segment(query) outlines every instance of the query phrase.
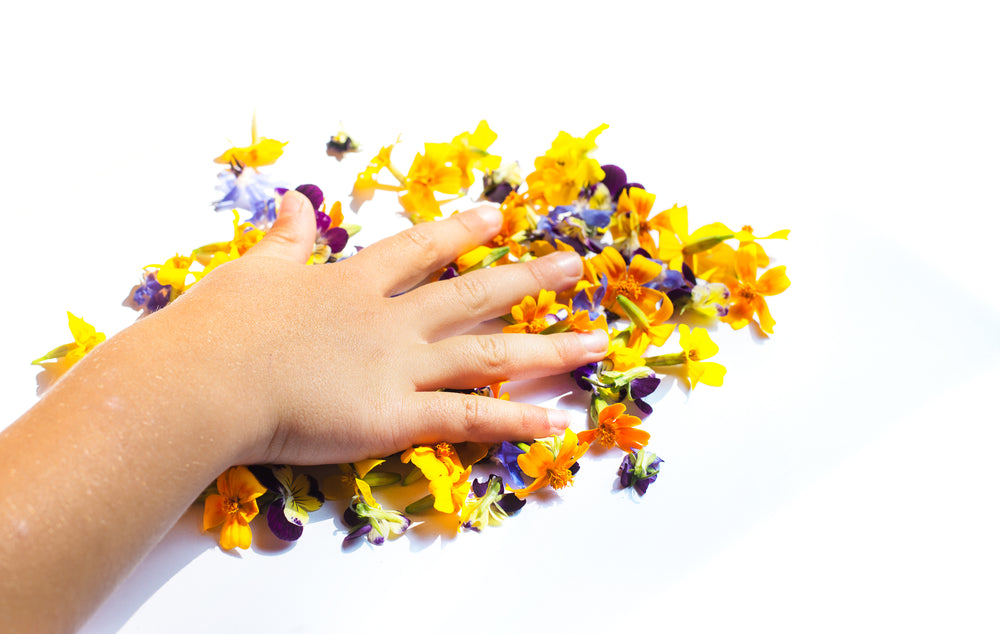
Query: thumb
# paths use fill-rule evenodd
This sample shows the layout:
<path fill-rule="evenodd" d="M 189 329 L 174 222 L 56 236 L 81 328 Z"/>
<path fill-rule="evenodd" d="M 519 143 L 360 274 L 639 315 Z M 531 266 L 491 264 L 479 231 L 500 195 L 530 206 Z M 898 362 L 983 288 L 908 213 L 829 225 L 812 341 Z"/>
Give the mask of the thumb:
<path fill-rule="evenodd" d="M 300 263 L 306 263 L 313 250 L 316 237 L 316 220 L 312 204 L 306 196 L 296 190 L 289 190 L 283 195 L 276 220 L 263 238 L 243 256 L 261 256 L 274 257 Z"/>

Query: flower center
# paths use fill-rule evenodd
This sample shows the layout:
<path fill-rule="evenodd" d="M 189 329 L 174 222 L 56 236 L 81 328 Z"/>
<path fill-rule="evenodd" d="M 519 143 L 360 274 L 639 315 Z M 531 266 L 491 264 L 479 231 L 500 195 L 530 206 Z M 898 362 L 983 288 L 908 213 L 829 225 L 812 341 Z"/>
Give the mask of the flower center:
<path fill-rule="evenodd" d="M 641 287 L 631 275 L 626 275 L 620 282 L 617 289 L 617 294 L 623 295 L 632 301 L 636 301 Z"/>
<path fill-rule="evenodd" d="M 697 350 L 693 349 L 692 349 L 688 351 L 687 352 L 687 357 L 689 361 L 697 361 L 699 360 L 699 356 Z"/>
<path fill-rule="evenodd" d="M 545 315 L 534 319 L 528 324 L 528 329 L 529 333 L 534 334 L 540 333 L 546 329 L 549 325 Z"/>
<path fill-rule="evenodd" d="M 226 513 L 230 515 L 234 515 L 239 512 L 240 508 L 239 500 L 234 498 L 230 498 L 226 500 L 225 509 Z"/>
<path fill-rule="evenodd" d="M 550 484 L 553 489 L 560 489 L 568 485 L 572 484 L 573 477 L 568 468 L 558 467 L 550 467 L 547 471 Z"/>
<path fill-rule="evenodd" d="M 451 459 L 453 462 L 457 462 L 457 455 L 453 446 L 449 443 L 442 442 L 435 445 L 435 456 L 440 460 L 447 458 Z"/>
<path fill-rule="evenodd" d="M 752 226 L 748 225 L 744 225 L 741 230 L 751 234 L 753 233 L 753 229 Z"/>
<path fill-rule="evenodd" d="M 735 294 L 740 298 L 747 301 L 752 301 L 756 295 L 756 289 L 752 285 L 746 284 L 741 283 L 737 289 Z"/>
<path fill-rule="evenodd" d="M 615 445 L 616 441 L 616 436 L 614 428 L 610 425 L 602 424 L 598 426 L 596 438 L 603 447 L 609 448 Z"/>

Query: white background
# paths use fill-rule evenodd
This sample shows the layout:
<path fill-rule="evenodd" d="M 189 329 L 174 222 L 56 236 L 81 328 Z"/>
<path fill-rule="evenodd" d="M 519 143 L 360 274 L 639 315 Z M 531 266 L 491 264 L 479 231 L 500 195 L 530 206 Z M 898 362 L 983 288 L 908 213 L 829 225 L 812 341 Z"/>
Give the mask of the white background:
<path fill-rule="evenodd" d="M 523 624 L 562 630 L 601 625 L 696 631 L 996 631 L 1000 565 L 996 412 L 998 316 L 996 237 L 1000 228 L 997 16 L 990 2 L 724 3 L 526 3 L 197 3 L 24 3 L 4 9 L 5 35 L 0 42 L 0 163 L 4 222 L 0 426 L 15 419 L 35 401 L 34 358 L 68 339 L 66 309 L 112 334 L 136 316 L 120 305 L 144 265 L 228 236 L 231 217 L 212 213 L 217 157 L 230 143 L 246 144 L 254 109 L 263 135 L 290 142 L 272 173 L 292 184 L 312 181 L 346 203 L 353 177 L 380 146 L 403 134 L 400 158 L 426 141 L 446 141 L 485 118 L 500 135 L 495 152 L 528 166 L 562 129 L 578 136 L 605 122 L 596 158 L 621 165 L 657 196 L 657 209 L 686 203 L 694 226 L 714 221 L 761 230 L 791 229 L 791 240 L 768 249 L 787 266 L 792 288 L 770 303 L 778 325 L 770 342 L 721 328 L 715 337 L 729 371 L 724 388 L 700 387 L 690 394 L 669 383 L 649 423 L 653 450 L 666 459 L 660 479 L 641 502 L 612 488 L 617 456 L 585 460 L 575 488 L 530 505 L 499 529 L 444 538 L 427 526 L 381 548 L 340 549 L 344 527 L 329 504 L 295 545 L 284 549 L 264 538 L 252 550 L 230 555 L 199 531 L 200 511 L 189 513 L 92 619 L 86 631 L 322 631 L 356 627 L 495 631 Z M 358 245 L 402 227 L 390 193 L 360 211 Z M 324 143 L 342 121 L 365 148 L 340 163 L 324 155 Z M 552 382 L 536 398 L 562 394 L 565 383 Z"/>

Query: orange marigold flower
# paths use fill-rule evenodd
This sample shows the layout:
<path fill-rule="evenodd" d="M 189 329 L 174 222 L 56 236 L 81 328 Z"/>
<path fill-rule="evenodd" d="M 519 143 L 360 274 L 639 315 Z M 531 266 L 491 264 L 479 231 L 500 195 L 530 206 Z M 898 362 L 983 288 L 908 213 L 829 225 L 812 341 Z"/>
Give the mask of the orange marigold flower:
<path fill-rule="evenodd" d="M 605 247 L 601 253 L 585 261 L 585 278 L 593 284 L 599 284 L 602 275 L 606 275 L 608 280 L 606 292 L 602 301 L 603 306 L 625 317 L 624 310 L 616 300 L 620 294 L 633 302 L 647 315 L 654 314 L 659 304 L 667 299 L 662 292 L 643 286 L 660 276 L 662 268 L 659 264 L 641 255 L 635 256 L 627 266 L 620 252 L 611 247 Z"/>
<path fill-rule="evenodd" d="M 736 278 L 727 278 L 724 282 L 731 292 L 731 301 L 728 314 L 720 319 L 736 329 L 742 328 L 752 321 L 756 313 L 761 330 L 769 334 L 773 334 L 774 322 L 764 297 L 780 294 L 790 286 L 790 282 L 785 272 L 786 266 L 779 266 L 766 271 L 757 279 L 757 257 L 755 251 L 744 246 L 736 252 Z"/>
<path fill-rule="evenodd" d="M 588 443 L 578 443 L 578 436 L 571 430 L 567 428 L 562 439 L 554 437 L 533 443 L 528 451 L 518 456 L 517 462 L 523 473 L 535 481 L 525 488 L 513 491 L 519 497 L 523 497 L 547 485 L 557 490 L 573 483 L 573 467 L 579 458 L 583 456 L 589 447 Z"/>
<path fill-rule="evenodd" d="M 239 466 L 228 469 L 217 478 L 217 486 L 219 493 L 210 495 L 206 498 L 203 520 L 204 531 L 223 523 L 220 538 L 220 544 L 223 549 L 229 550 L 236 547 L 246 549 L 250 547 L 252 536 L 249 523 L 259 513 L 255 500 L 267 491 L 246 467 Z"/>
<path fill-rule="evenodd" d="M 615 403 L 603 408 L 600 412 L 596 428 L 583 431 L 578 435 L 579 440 L 589 443 L 596 441 L 603 447 L 608 448 L 616 445 L 624 451 L 629 452 L 646 446 L 650 437 L 649 432 L 634 428 L 641 423 L 639 418 L 625 413 L 627 406 L 623 403 Z"/>

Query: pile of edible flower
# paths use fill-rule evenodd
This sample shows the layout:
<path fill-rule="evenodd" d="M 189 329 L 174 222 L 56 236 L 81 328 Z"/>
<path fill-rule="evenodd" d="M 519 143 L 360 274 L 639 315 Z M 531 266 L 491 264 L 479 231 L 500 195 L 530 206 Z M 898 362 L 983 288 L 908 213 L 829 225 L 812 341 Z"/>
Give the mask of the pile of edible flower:
<path fill-rule="evenodd" d="M 542 439 L 512 439 L 492 446 L 474 443 L 415 446 L 395 457 L 404 469 L 388 470 L 387 457 L 334 466 L 322 483 L 315 473 L 282 465 L 232 466 L 202 496 L 204 530 L 220 527 L 221 548 L 249 548 L 252 537 L 250 523 L 264 506 L 267 527 L 281 540 L 298 540 L 310 515 L 330 500 L 342 500 L 347 544 L 363 537 L 375 545 L 406 531 L 414 517 L 433 512 L 453 517 L 458 530 L 480 531 L 517 513 L 536 491 L 572 486 L 588 451 L 620 451 L 623 458 L 616 474 L 586 476 L 606 477 L 641 496 L 657 478 L 662 460 L 646 448 L 652 437 L 642 422 L 653 410 L 649 400 L 667 374 L 692 390 L 699 385 L 721 387 L 727 369 L 714 360 L 720 349 L 708 332 L 722 324 L 738 331 L 748 326 L 765 339 L 776 326 L 766 300 L 790 287 L 784 266 L 773 266 L 762 241 L 787 238 L 787 229 L 759 236 L 749 225 L 735 230 L 717 222 L 691 228 L 687 207 L 658 205 L 656 194 L 628 178 L 621 166 L 600 163 L 594 155 L 604 124 L 577 138 L 562 131 L 524 177 L 517 162 L 505 162 L 488 150 L 497 137 L 484 120 L 473 132 L 463 132 L 448 142 L 426 143 L 404 171 L 391 160 L 396 144 L 384 145 L 357 176 L 351 195 L 355 206 L 391 191 L 412 223 L 431 222 L 480 200 L 497 204 L 504 218 L 501 232 L 490 242 L 461 255 L 437 276 L 443 280 L 483 268 L 527 261 L 557 251 L 575 252 L 583 259 L 584 276 L 574 289 L 559 294 L 546 289 L 510 308 L 504 332 L 546 334 L 570 331 L 607 330 L 610 343 L 606 359 L 572 371 L 573 383 L 589 397 L 588 428 Z M 217 211 L 233 211 L 233 237 L 145 267 L 125 302 L 143 316 L 164 308 L 221 264 L 240 257 L 270 228 L 284 189 L 261 170 L 279 160 L 285 143 L 258 136 L 255 119 L 249 146 L 229 149 L 214 161 L 226 166 L 219 175 Z M 330 202 L 315 184 L 296 188 L 310 198 L 316 211 L 317 237 L 309 264 L 333 266 L 359 247 L 347 245 L 361 227 L 344 223 L 341 201 Z M 61 373 L 105 339 L 103 333 L 69 313 L 73 342 L 54 349 L 33 363 Z M 426 493 L 401 510 L 383 508 L 374 492 L 384 487 L 414 485 L 425 481 Z M 340 160 L 360 147 L 342 130 L 327 143 L 327 154 Z M 484 398 L 510 398 L 500 383 L 470 391 Z M 489 475 L 471 480 L 473 464 Z"/>

